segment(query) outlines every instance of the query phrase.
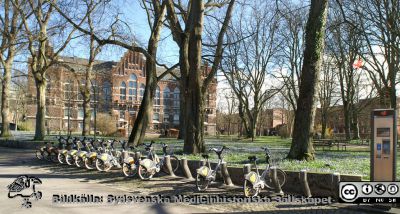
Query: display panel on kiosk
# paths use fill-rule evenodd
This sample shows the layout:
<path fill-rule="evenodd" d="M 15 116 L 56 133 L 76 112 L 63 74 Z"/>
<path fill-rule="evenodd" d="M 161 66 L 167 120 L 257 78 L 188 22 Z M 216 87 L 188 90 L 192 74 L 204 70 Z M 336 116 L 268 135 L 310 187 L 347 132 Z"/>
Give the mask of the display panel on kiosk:
<path fill-rule="evenodd" d="M 372 112 L 371 123 L 371 175 L 371 181 L 396 181 L 396 151 L 397 133 L 396 112 L 392 109 L 383 109 L 381 110 L 375 110 Z"/>

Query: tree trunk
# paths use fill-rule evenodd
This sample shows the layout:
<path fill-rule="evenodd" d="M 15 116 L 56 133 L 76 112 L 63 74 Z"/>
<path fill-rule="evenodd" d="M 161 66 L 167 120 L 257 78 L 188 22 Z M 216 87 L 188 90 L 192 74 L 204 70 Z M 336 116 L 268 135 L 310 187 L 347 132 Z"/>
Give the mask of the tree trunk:
<path fill-rule="evenodd" d="M 91 75 L 93 64 L 93 62 L 89 62 L 85 77 L 85 84 L 83 94 L 83 109 L 84 113 L 83 118 L 83 124 L 82 135 L 85 136 L 90 135 L 90 126 L 91 118 L 90 103 L 90 99 Z M 98 93 L 99 95 L 98 91 L 95 91 L 94 97 L 95 95 L 96 97 Z M 98 86 L 97 88 L 95 90 L 98 90 Z"/>
<path fill-rule="evenodd" d="M 316 92 L 318 89 L 318 85 L 324 45 L 324 36 L 326 19 L 328 4 L 328 0 L 312 0 L 308 19 L 306 29 L 304 59 L 299 90 L 299 95 L 295 117 L 293 136 L 291 147 L 287 159 L 308 160 L 314 160 L 314 150 L 312 144 L 312 137 L 315 113 L 316 97 Z"/>
<path fill-rule="evenodd" d="M 180 104 L 179 115 L 179 128 L 178 139 L 184 139 L 185 134 L 186 130 L 184 129 L 186 129 L 184 117 L 185 113 L 185 91 L 182 89 L 187 88 L 182 86 L 182 85 L 184 81 L 180 81 L 181 86 L 180 87 L 180 92 L 179 97 L 180 95 L 180 101 L 179 106 Z"/>
<path fill-rule="evenodd" d="M 187 83 L 187 76 L 189 72 L 189 63 L 188 59 L 189 41 L 187 36 L 184 36 L 180 39 L 182 40 L 181 42 L 179 54 L 180 58 L 179 63 L 180 61 L 180 68 L 181 78 L 179 82 L 180 82 L 180 106 L 179 127 L 179 132 L 178 139 L 185 139 L 186 127 L 184 116 L 186 113 L 185 114 L 186 102 L 185 104 L 187 93 L 186 88 L 188 88 Z"/>
<path fill-rule="evenodd" d="M 353 103 L 352 105 L 352 109 L 351 114 L 352 112 L 352 118 L 351 129 L 353 134 L 352 139 L 360 139 L 359 129 L 358 118 L 357 110 L 355 108 Z"/>
<path fill-rule="evenodd" d="M 350 140 L 351 138 L 351 118 L 349 105 L 347 101 L 345 101 L 343 106 L 344 114 L 344 122 L 345 136 L 346 140 Z"/>
<path fill-rule="evenodd" d="M 240 135 L 241 137 L 243 133 L 242 130 L 243 124 L 244 126 L 246 138 L 250 138 L 251 136 L 251 132 L 249 128 L 248 127 L 246 119 L 244 113 L 243 109 L 243 105 L 239 100 L 239 104 L 238 108 L 239 116 L 241 121 L 240 125 L 241 123 L 240 130 Z"/>
<path fill-rule="evenodd" d="M 201 68 L 202 46 L 202 37 L 204 13 L 204 1 L 195 1 L 190 4 L 190 13 L 189 22 L 192 27 L 190 30 L 188 55 L 189 69 L 187 86 L 191 87 L 186 87 L 187 93 L 185 97 L 185 126 L 186 126 L 184 142 L 184 153 L 195 154 L 206 151 L 205 150 L 203 135 L 204 129 L 204 99 L 206 91 L 202 90 L 202 72 Z"/>
<path fill-rule="evenodd" d="M 135 146 L 139 145 L 143 143 L 146 131 L 147 128 L 149 123 L 150 117 L 150 112 L 152 111 L 153 105 L 153 101 L 155 92 L 157 85 L 156 81 L 153 80 L 152 75 L 147 75 L 146 78 L 146 86 L 137 117 L 133 126 L 131 133 L 129 137 L 128 143 Z M 149 65 L 145 66 L 150 69 L 152 68 L 147 66 Z M 147 63 L 145 64 L 149 63 L 151 62 L 145 62 Z"/>
<path fill-rule="evenodd" d="M 37 105 L 36 122 L 35 135 L 34 140 L 44 140 L 45 134 L 45 116 L 46 108 L 45 110 L 46 104 L 46 93 L 45 95 L 46 89 L 46 82 L 43 78 L 43 80 L 39 80 L 35 78 L 37 93 Z"/>
<path fill-rule="evenodd" d="M 150 113 L 153 107 L 153 100 L 157 86 L 157 82 L 156 61 L 158 45 L 162 28 L 163 26 L 163 21 L 165 13 L 165 6 L 164 3 L 156 14 L 154 18 L 151 35 L 148 41 L 148 54 L 153 58 L 146 58 L 146 84 L 144 94 L 141 103 L 139 111 L 130 135 L 129 137 L 128 144 L 136 146 L 143 143 L 147 127 L 149 123 L 150 117 Z"/>
<path fill-rule="evenodd" d="M 189 95 L 186 99 L 186 109 L 189 109 L 185 113 L 185 124 L 187 125 L 186 129 L 184 145 L 184 152 L 190 154 L 196 154 L 205 151 L 203 135 L 204 129 L 204 95 L 200 89 L 201 87 L 200 76 L 198 77 L 192 77 L 190 82 L 192 87 L 188 88 Z"/>
<path fill-rule="evenodd" d="M 322 107 L 321 109 L 321 127 L 322 125 L 321 132 L 321 138 L 324 139 L 326 138 L 327 121 L 327 116 L 326 112 L 322 112 L 326 110 L 322 110 Z"/>
<path fill-rule="evenodd" d="M 8 59 L 6 63 L 5 64 L 3 78 L 2 91 L 1 106 L 2 126 L 1 133 L 1 137 L 7 137 L 11 135 L 9 125 L 10 121 L 9 104 L 10 84 L 11 79 L 11 75 L 12 63 L 13 59 Z"/>

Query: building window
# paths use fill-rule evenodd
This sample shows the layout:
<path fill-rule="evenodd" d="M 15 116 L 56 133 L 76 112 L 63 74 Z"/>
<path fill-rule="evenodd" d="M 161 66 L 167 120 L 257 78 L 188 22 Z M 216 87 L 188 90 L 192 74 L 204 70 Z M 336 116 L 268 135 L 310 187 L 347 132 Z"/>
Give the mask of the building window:
<path fill-rule="evenodd" d="M 47 82 L 45 83 L 47 83 L 46 86 L 46 90 L 47 94 L 50 94 L 52 86 L 52 84 L 50 76 L 46 75 Z"/>
<path fill-rule="evenodd" d="M 92 80 L 91 83 L 90 92 L 91 100 L 94 101 L 98 101 L 99 91 L 100 89 L 96 80 Z"/>
<path fill-rule="evenodd" d="M 80 119 L 84 117 L 84 112 L 83 108 L 79 108 L 78 111 L 78 118 L 80 118 Z"/>
<path fill-rule="evenodd" d="M 121 110 L 120 113 L 119 118 L 121 119 L 125 119 L 125 111 Z"/>
<path fill-rule="evenodd" d="M 72 99 L 73 97 L 73 83 L 72 81 L 68 81 L 64 83 L 64 99 Z"/>
<path fill-rule="evenodd" d="M 110 101 L 111 99 L 111 86 L 110 82 L 107 81 L 103 83 L 103 92 L 104 100 L 106 101 Z"/>
<path fill-rule="evenodd" d="M 156 105 L 160 105 L 160 90 L 159 86 L 157 86 L 154 99 L 154 103 L 152 104 Z"/>
<path fill-rule="evenodd" d="M 66 118 L 71 117 L 71 113 L 70 108 L 64 108 L 64 118 Z"/>
<path fill-rule="evenodd" d="M 178 87 L 177 86 L 174 90 L 173 97 L 173 105 L 175 108 L 179 108 L 180 104 L 180 91 Z"/>
<path fill-rule="evenodd" d="M 169 114 L 165 113 L 164 114 L 164 122 L 169 122 Z"/>
<path fill-rule="evenodd" d="M 136 100 L 137 92 L 137 76 L 135 74 L 131 74 L 130 76 L 129 83 L 129 100 L 131 101 Z"/>
<path fill-rule="evenodd" d="M 159 123 L 160 118 L 159 117 L 159 113 L 154 113 L 153 116 L 153 120 L 158 121 Z"/>
<path fill-rule="evenodd" d="M 83 128 L 83 123 L 81 122 L 79 122 L 78 125 L 79 130 L 82 130 Z"/>
<path fill-rule="evenodd" d="M 164 112 L 167 108 L 168 110 L 168 106 L 170 105 L 170 91 L 169 87 L 166 87 L 163 92 L 163 100 Z"/>
<path fill-rule="evenodd" d="M 122 82 L 120 86 L 120 100 L 125 100 L 126 98 L 126 86 L 125 82 Z"/>

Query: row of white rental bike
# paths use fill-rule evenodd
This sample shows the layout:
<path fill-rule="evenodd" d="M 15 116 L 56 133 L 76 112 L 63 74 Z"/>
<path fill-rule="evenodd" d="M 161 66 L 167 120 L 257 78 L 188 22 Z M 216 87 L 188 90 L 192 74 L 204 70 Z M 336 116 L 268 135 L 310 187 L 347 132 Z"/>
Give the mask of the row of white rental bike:
<path fill-rule="evenodd" d="M 96 169 L 103 172 L 107 172 L 114 168 L 122 169 L 123 174 L 127 177 L 134 177 L 137 173 L 142 180 L 148 180 L 161 171 L 167 174 L 175 174 L 180 165 L 179 159 L 171 153 L 167 152 L 168 145 L 161 143 L 163 156 L 159 157 L 154 150 L 154 141 L 143 144 L 146 156 L 142 157 L 141 152 L 136 148 L 128 145 L 126 141 L 110 140 L 86 138 L 67 137 L 57 136 L 58 143 L 49 143 L 42 147 L 36 149 L 36 158 L 62 164 L 73 165 L 80 168 L 84 167 L 89 170 Z M 255 156 L 248 157 L 249 162 L 253 164 L 255 170 L 251 171 L 244 175 L 244 181 L 243 190 L 246 197 L 257 196 L 262 189 L 275 189 L 278 184 L 281 188 L 286 182 L 286 173 L 280 169 L 271 170 L 270 159 L 271 153 L 267 147 L 262 147 L 264 152 L 267 165 L 265 169 L 260 173 L 257 163 L 258 158 Z M 205 164 L 196 170 L 196 188 L 200 191 L 205 191 L 208 187 L 210 183 L 216 181 L 217 173 L 221 171 L 221 166 L 224 161 L 222 155 L 228 148 L 224 146 L 220 148 L 210 148 L 209 151 L 213 151 L 218 157 L 218 161 L 214 168 L 211 167 L 208 154 L 202 154 Z"/>
<path fill-rule="evenodd" d="M 96 169 L 99 171 L 107 172 L 114 168 L 122 169 L 123 174 L 127 177 L 134 177 L 137 173 L 142 180 L 149 180 L 157 173 L 161 171 L 168 173 L 167 165 L 164 158 L 169 155 L 172 171 L 175 172 L 179 167 L 179 159 L 171 153 L 167 152 L 168 145 L 161 143 L 163 154 L 161 158 L 154 152 L 154 141 L 148 144 L 144 144 L 144 149 L 147 154 L 145 159 L 135 158 L 135 154 L 139 152 L 138 148 L 132 146 L 128 147 L 127 141 L 110 140 L 87 138 L 67 137 L 57 136 L 58 143 L 48 143 L 44 146 L 37 149 L 35 153 L 37 158 L 41 160 L 45 160 L 56 163 L 65 164 L 73 166 L 74 165 L 79 168 L 85 168 L 89 170 Z"/>

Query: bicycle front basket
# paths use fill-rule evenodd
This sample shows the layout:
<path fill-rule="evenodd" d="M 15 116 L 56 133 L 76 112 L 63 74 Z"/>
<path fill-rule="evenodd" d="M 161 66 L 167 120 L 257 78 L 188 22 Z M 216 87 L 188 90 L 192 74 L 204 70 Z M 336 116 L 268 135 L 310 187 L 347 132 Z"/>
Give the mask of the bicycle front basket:
<path fill-rule="evenodd" d="M 252 183 L 253 184 L 257 183 L 259 179 L 258 175 L 256 174 L 258 173 L 252 172 L 249 173 L 245 175 L 245 179 Z"/>
<path fill-rule="evenodd" d="M 207 166 L 204 166 L 200 167 L 198 170 L 197 168 L 197 173 L 202 176 L 207 177 L 209 173 L 210 170 L 209 169 Z"/>

